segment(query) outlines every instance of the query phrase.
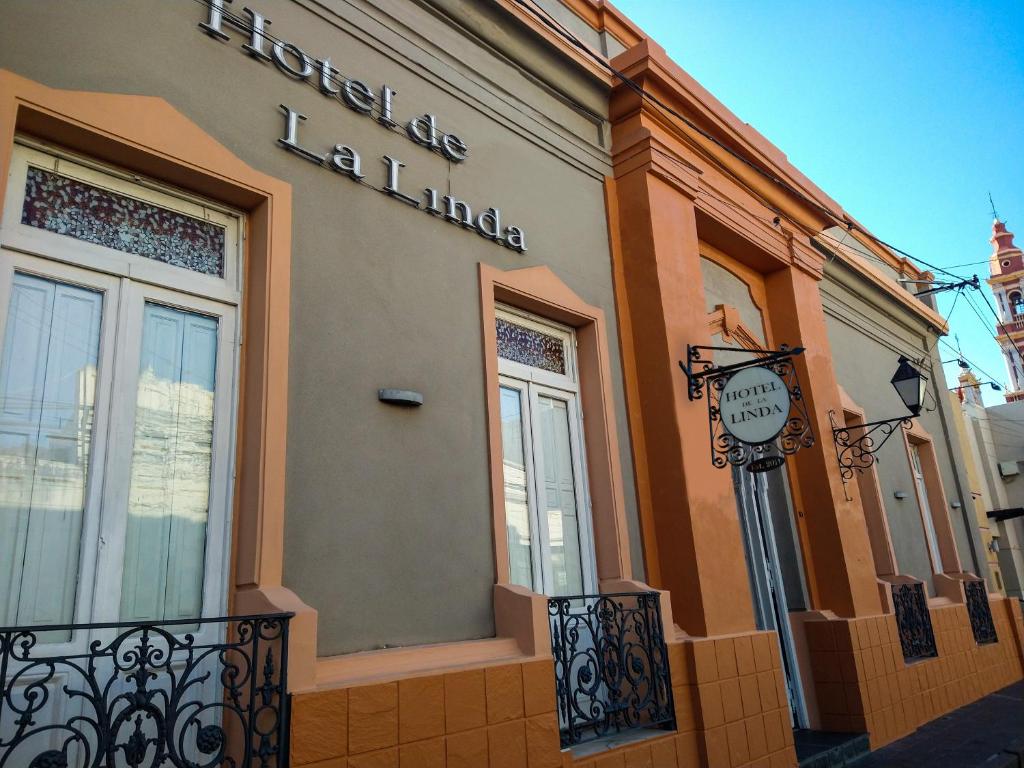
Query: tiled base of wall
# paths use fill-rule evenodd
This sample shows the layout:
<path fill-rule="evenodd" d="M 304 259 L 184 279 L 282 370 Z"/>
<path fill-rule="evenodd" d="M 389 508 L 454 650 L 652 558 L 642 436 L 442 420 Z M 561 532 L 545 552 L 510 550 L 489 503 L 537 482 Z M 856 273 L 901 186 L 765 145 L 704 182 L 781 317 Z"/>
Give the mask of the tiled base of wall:
<path fill-rule="evenodd" d="M 774 632 L 756 632 L 735 636 L 688 640 L 670 648 L 670 654 L 676 654 L 672 668 L 677 713 L 685 713 L 692 707 L 701 765 L 728 768 L 747 766 L 754 768 L 792 768 L 796 763 L 778 640 Z M 684 716 L 676 716 L 679 723 L 688 722 Z M 691 764 L 680 761 L 679 766 Z"/>
<path fill-rule="evenodd" d="M 805 624 L 822 727 L 826 730 L 868 732 L 872 750 L 904 736 L 930 720 L 984 696 L 1024 677 L 1024 623 L 1017 600 L 1001 600 L 990 603 L 999 642 L 978 647 L 972 633 L 965 605 L 952 605 L 930 610 L 939 656 L 907 665 L 903 658 L 894 615 L 888 615 L 852 620 L 811 621 Z"/>
<path fill-rule="evenodd" d="M 530 661 L 295 695 L 292 716 L 292 765 L 301 768 L 795 768 L 796 760 L 778 644 L 775 633 L 759 632 L 718 638 L 687 638 L 669 644 L 677 731 L 577 759 L 572 752 L 560 750 L 552 662 Z M 805 624 L 823 729 L 868 732 L 874 749 L 906 734 L 927 721 L 1024 677 L 1024 623 L 1018 602 L 1005 600 L 991 603 L 999 643 L 980 647 L 975 645 L 964 606 L 948 606 L 931 611 L 939 653 L 936 659 L 905 665 L 892 616 L 809 622 Z"/>
<path fill-rule="evenodd" d="M 521 664 L 509 664 L 377 684 L 299 694 L 293 698 L 291 765 L 323 768 L 562 768 L 555 700 L 553 664 L 549 661 L 533 661 Z"/>
<path fill-rule="evenodd" d="M 552 662 L 542 661 L 503 665 L 371 685 L 296 694 L 293 700 L 291 755 L 295 768 L 665 768 L 729 767 L 792 768 L 796 763 L 786 711 L 786 701 L 778 645 L 773 633 L 761 632 L 734 637 L 686 640 L 669 644 L 677 729 L 670 733 L 652 732 L 649 739 L 578 759 L 569 751 L 560 750 Z"/>

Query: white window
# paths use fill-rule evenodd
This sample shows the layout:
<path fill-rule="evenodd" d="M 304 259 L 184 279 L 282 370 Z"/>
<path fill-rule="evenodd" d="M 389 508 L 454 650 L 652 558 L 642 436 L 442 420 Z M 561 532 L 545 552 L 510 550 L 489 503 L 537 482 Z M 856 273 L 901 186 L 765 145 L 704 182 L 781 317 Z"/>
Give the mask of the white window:
<path fill-rule="evenodd" d="M 571 596 L 593 593 L 597 589 L 592 530 L 587 493 L 574 334 L 571 330 L 504 307 L 497 312 L 497 328 L 506 522 L 511 582 L 551 596 Z"/>
<path fill-rule="evenodd" d="M 238 350 L 237 318 L 240 295 L 242 218 L 230 211 L 185 197 L 159 185 L 30 145 L 15 146 L 0 234 L 0 626 L 184 619 L 222 615 L 226 607 L 226 574 Z M 61 629 L 45 638 L 52 643 L 84 642 Z"/>
<path fill-rule="evenodd" d="M 936 573 L 942 573 L 944 570 L 941 555 L 939 550 L 934 522 L 927 492 L 926 484 L 918 445 L 910 444 L 910 452 L 912 469 L 923 521 L 926 540 L 932 563 Z"/>

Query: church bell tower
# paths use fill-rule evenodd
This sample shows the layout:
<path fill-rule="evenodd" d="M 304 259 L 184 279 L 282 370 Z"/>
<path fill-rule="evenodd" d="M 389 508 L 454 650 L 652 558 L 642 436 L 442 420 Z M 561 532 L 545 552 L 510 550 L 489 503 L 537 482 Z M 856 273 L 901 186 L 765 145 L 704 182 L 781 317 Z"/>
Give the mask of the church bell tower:
<path fill-rule="evenodd" d="M 990 240 L 994 247 L 989 261 L 990 277 L 987 281 L 996 299 L 996 307 L 1000 320 L 995 330 L 1008 371 L 1009 391 L 1005 395 L 1007 402 L 1024 399 L 1024 361 L 1019 350 L 1024 349 L 1024 254 L 1013 242 L 1014 234 L 1008 231 L 1004 222 L 995 217 Z"/>

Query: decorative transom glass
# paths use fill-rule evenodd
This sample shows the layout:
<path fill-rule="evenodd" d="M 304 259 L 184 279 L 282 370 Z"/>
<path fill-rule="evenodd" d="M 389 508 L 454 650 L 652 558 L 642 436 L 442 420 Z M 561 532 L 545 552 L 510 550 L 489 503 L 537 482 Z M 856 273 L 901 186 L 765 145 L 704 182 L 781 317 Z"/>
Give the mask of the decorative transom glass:
<path fill-rule="evenodd" d="M 219 225 L 106 190 L 52 172 L 29 166 L 21 222 L 27 225 L 204 274 L 224 277 L 225 230 Z"/>
<path fill-rule="evenodd" d="M 496 319 L 498 357 L 559 374 L 566 374 L 564 341 L 559 337 L 547 334 L 535 329 L 512 323 L 501 318 Z"/>

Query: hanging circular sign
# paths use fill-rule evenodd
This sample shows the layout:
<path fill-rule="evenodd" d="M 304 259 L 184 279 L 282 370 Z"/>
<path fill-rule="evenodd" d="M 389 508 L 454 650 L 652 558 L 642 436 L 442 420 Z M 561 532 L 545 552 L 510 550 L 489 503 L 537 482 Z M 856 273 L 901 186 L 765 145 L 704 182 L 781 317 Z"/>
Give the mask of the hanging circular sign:
<path fill-rule="evenodd" d="M 772 370 L 762 367 L 750 367 L 738 371 L 727 380 L 720 393 L 719 406 L 721 421 L 725 429 L 739 441 L 749 444 L 762 444 L 773 440 L 783 429 L 788 421 L 790 409 L 790 393 L 783 379 Z"/>

